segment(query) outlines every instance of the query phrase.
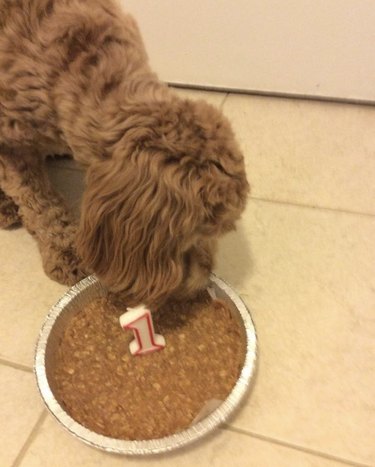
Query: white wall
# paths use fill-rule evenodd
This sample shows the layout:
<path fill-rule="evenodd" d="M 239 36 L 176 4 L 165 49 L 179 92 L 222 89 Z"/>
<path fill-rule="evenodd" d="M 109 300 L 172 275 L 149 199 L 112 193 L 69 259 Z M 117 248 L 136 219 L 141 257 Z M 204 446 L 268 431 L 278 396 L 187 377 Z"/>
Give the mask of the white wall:
<path fill-rule="evenodd" d="M 375 0 L 121 0 L 125 8 L 135 16 L 141 28 L 152 63 L 162 79 L 174 83 L 218 87 L 243 90 L 375 101 Z"/>

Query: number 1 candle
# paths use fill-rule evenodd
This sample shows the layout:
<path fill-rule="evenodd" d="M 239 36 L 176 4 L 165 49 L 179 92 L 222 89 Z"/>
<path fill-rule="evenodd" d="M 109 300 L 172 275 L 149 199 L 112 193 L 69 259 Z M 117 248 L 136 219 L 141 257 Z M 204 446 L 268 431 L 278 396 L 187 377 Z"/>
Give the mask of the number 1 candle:
<path fill-rule="evenodd" d="M 165 340 L 163 336 L 155 333 L 151 313 L 144 305 L 139 305 L 138 307 L 132 308 L 127 308 L 127 312 L 120 316 L 120 323 L 123 328 L 132 330 L 134 334 L 135 339 L 130 343 L 129 348 L 132 355 L 141 355 L 163 349 L 165 346 Z"/>

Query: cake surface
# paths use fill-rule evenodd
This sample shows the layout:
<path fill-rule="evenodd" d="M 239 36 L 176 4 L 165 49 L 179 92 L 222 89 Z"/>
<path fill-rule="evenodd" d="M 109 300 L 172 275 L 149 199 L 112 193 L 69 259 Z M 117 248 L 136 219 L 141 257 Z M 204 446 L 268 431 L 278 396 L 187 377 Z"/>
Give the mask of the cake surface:
<path fill-rule="evenodd" d="M 224 400 L 231 391 L 239 376 L 245 356 L 245 343 L 239 322 L 235 319 L 225 303 L 217 300 L 213 301 L 205 294 L 195 301 L 182 304 L 171 304 L 153 314 L 155 331 L 165 336 L 166 346 L 163 350 L 140 356 L 131 356 L 128 346 L 133 337 L 132 331 L 124 331 L 119 324 L 119 316 L 126 310 L 115 306 L 106 298 L 96 299 L 83 309 L 68 322 L 59 345 L 51 383 L 57 400 L 71 417 L 91 430 L 117 439 L 140 440 L 159 438 L 181 431 L 190 425 L 206 403 L 212 399 Z"/>

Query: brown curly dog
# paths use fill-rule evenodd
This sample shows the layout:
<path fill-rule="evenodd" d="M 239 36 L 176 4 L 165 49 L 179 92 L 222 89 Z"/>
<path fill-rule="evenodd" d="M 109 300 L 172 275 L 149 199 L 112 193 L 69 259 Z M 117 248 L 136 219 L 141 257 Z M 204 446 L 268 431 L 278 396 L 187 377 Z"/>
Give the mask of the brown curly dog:
<path fill-rule="evenodd" d="M 150 305 L 160 303 L 168 297 L 187 297 L 205 286 L 211 270 L 218 236 L 232 229 L 244 208 L 249 189 L 245 173 L 243 158 L 228 122 L 219 111 L 204 102 L 195 102 L 179 98 L 151 71 L 138 28 L 133 19 L 111 0 L 0 0 L 0 226 L 4 228 L 20 221 L 37 240 L 47 275 L 63 284 L 72 284 L 82 277 L 83 272 L 94 272 L 109 289 L 124 294 L 129 304 L 144 302 Z M 53 190 L 44 166 L 46 154 L 71 154 L 87 171 L 80 223 L 76 226 L 61 197 Z"/>

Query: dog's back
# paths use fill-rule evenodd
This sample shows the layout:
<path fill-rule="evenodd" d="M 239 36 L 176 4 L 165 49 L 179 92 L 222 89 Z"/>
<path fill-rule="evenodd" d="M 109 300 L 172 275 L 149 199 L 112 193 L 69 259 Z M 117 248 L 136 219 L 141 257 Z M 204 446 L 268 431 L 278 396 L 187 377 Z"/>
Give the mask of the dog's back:
<path fill-rule="evenodd" d="M 0 22 L 0 142 L 13 147 L 33 144 L 33 140 L 39 140 L 47 138 L 57 139 L 56 130 L 56 120 L 50 98 L 50 91 L 54 74 L 42 45 L 39 35 L 43 30 L 43 20 L 48 21 L 53 12 L 53 2 L 41 0 L 34 1 L 26 0 L 0 0 L 0 9 L 1 13 Z"/>
<path fill-rule="evenodd" d="M 116 85 L 115 76 L 119 75 L 123 76 L 123 70 L 126 65 L 124 57 L 131 55 L 129 62 L 134 69 L 148 61 L 136 25 L 130 17 L 122 14 L 114 2 L 107 0 L 0 0 L 0 144 L 11 146 L 31 146 L 68 149 L 61 126 L 61 111 L 65 112 L 65 118 L 74 120 L 79 114 L 85 94 L 91 91 L 101 97 L 112 87 Z"/>

